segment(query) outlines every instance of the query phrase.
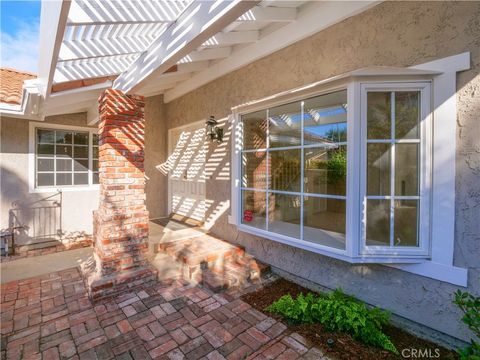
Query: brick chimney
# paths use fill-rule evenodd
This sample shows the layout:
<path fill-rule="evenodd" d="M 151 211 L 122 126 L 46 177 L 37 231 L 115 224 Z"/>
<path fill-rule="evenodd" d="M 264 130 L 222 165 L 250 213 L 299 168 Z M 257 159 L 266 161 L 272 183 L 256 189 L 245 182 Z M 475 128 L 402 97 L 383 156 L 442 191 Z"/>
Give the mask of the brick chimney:
<path fill-rule="evenodd" d="M 126 95 L 119 90 L 107 89 L 99 99 L 99 143 L 100 201 L 98 210 L 94 212 L 94 262 L 83 268 L 87 289 L 92 300 L 96 300 L 117 294 L 156 278 L 156 272 L 148 262 L 146 257 L 148 249 L 148 213 L 145 202 L 144 153 L 144 98 L 140 96 Z"/>

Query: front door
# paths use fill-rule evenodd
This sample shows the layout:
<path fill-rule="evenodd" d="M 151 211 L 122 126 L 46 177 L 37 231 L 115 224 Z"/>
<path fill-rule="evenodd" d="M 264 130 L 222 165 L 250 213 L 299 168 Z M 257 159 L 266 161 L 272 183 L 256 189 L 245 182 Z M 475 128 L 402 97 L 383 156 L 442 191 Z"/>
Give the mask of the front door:
<path fill-rule="evenodd" d="M 169 174 L 168 178 L 169 200 L 169 210 L 170 214 L 185 220 L 189 219 L 193 219 L 197 221 L 204 222 L 205 218 L 205 165 L 207 149 L 208 144 L 205 138 L 205 125 L 203 121 L 180 127 L 169 130 Z"/>

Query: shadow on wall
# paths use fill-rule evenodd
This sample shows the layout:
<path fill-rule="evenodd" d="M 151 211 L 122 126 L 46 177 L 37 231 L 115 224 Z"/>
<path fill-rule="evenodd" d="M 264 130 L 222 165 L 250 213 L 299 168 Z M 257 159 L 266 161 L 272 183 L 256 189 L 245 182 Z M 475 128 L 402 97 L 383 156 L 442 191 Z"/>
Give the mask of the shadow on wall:
<path fill-rule="evenodd" d="M 3 201 L 9 204 L 8 214 L 2 214 L 2 216 L 8 216 L 8 227 L 0 229 L 0 233 L 13 240 L 16 245 L 28 245 L 55 242 L 59 242 L 64 234 L 62 231 L 62 195 L 60 191 L 43 197 L 33 196 L 24 192 L 20 193 L 11 193 L 7 189 L 28 189 L 28 185 L 12 171 L 2 168 L 2 187 L 7 190 L 2 192 Z"/>
<path fill-rule="evenodd" d="M 203 127 L 191 130 L 185 130 L 177 134 L 178 138 L 176 143 L 171 153 L 165 163 L 155 166 L 158 171 L 169 178 L 170 191 L 171 195 L 171 212 L 185 218 L 191 218 L 199 221 L 203 221 L 205 212 L 205 161 L 208 145 L 205 140 L 205 129 Z"/>
<path fill-rule="evenodd" d="M 203 219 L 206 230 L 212 230 L 218 219 L 227 212 L 230 206 L 229 196 L 230 170 L 229 151 L 231 144 L 232 125 L 227 118 L 218 120 L 219 126 L 224 128 L 224 137 L 222 143 L 211 143 L 206 136 L 204 127 L 194 130 L 186 130 L 181 132 L 176 143 L 165 162 L 156 166 L 158 171 L 170 178 L 171 194 L 171 212 L 186 218 Z M 204 182 L 203 194 L 196 194 L 184 190 L 193 185 L 194 182 Z"/>

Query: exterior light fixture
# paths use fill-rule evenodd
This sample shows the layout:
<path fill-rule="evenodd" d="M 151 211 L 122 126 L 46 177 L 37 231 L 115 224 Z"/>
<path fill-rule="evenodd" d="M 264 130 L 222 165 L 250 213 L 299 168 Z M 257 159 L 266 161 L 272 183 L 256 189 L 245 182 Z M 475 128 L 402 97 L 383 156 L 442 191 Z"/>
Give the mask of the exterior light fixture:
<path fill-rule="evenodd" d="M 212 142 L 215 141 L 218 143 L 221 143 L 223 139 L 223 128 L 221 128 L 217 126 L 218 124 L 214 117 L 215 116 L 210 116 L 208 120 L 206 122 L 206 134 L 210 139 Z"/>

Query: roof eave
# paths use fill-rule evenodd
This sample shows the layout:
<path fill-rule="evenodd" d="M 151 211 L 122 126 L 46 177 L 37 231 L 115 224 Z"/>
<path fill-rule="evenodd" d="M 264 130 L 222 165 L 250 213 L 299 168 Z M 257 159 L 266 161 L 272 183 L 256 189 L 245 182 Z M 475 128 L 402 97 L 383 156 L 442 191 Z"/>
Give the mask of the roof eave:
<path fill-rule="evenodd" d="M 5 116 L 30 120 L 38 120 L 43 121 L 44 117 L 40 112 L 43 99 L 38 88 L 38 84 L 37 79 L 24 80 L 24 83 L 22 93 L 22 99 L 20 104 L 16 104 L 0 103 L 0 115 Z"/>

